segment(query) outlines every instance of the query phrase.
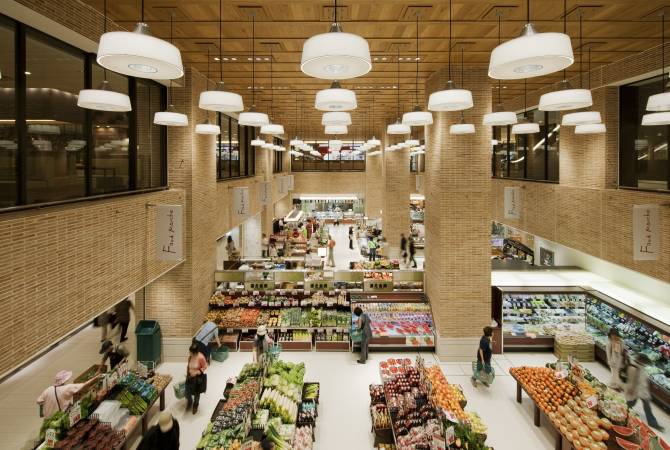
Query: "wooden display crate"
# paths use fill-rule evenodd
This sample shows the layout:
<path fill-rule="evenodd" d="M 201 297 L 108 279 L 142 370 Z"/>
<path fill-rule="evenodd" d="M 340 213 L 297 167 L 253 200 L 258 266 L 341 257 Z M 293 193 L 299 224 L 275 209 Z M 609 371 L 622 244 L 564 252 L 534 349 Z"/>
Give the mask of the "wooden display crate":
<path fill-rule="evenodd" d="M 312 341 L 282 341 L 277 343 L 282 346 L 282 351 L 312 351 Z"/>
<path fill-rule="evenodd" d="M 570 333 L 566 334 L 562 333 L 558 333 L 555 337 L 554 348 L 554 353 L 557 358 L 562 361 L 567 361 L 569 356 L 575 357 L 578 361 L 587 362 L 595 361 L 595 350 L 593 338 L 588 333 Z M 581 343 L 574 343 L 574 335 L 579 335 L 583 342 Z"/>
<path fill-rule="evenodd" d="M 315 341 L 315 347 L 316 351 L 350 351 L 350 345 L 349 341 Z"/>

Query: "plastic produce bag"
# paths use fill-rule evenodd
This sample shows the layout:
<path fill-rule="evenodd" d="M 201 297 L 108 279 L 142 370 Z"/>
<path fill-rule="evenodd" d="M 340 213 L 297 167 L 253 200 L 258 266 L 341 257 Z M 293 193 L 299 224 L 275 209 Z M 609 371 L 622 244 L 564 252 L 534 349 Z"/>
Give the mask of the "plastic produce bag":
<path fill-rule="evenodd" d="M 183 379 L 178 382 L 173 384 L 174 391 L 176 399 L 182 399 L 185 397 L 186 391 L 186 384 L 185 379 Z"/>

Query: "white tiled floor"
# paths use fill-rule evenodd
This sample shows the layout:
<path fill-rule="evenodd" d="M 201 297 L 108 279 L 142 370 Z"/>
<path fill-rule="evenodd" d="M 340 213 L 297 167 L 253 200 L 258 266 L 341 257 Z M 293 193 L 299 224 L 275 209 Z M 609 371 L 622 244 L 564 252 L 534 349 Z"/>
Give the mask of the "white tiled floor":
<path fill-rule="evenodd" d="M 379 382 L 378 363 L 391 355 L 383 353 L 372 353 L 367 365 L 356 364 L 356 356 L 346 352 L 326 353 L 295 353 L 282 354 L 284 360 L 305 363 L 307 367 L 306 380 L 321 382 L 322 389 L 317 426 L 317 450 L 339 450 L 345 448 L 360 450 L 372 448 L 372 436 L 370 432 L 368 384 Z M 547 427 L 533 427 L 531 402 L 527 399 L 520 405 L 515 402 L 515 383 L 506 370 L 510 367 L 520 365 L 541 365 L 553 359 L 550 353 L 509 353 L 494 357 L 497 378 L 491 388 L 473 388 L 469 381 L 471 369 L 468 363 L 440 363 L 448 381 L 462 385 L 468 402 L 466 410 L 477 411 L 488 426 L 489 443 L 497 450 L 552 450 L 554 438 Z M 7 407 L 0 408 L 0 449 L 27 449 L 41 424 L 34 401 L 41 391 L 50 384 L 53 373 L 62 368 L 68 368 L 78 373 L 98 361 L 99 330 L 88 328 L 64 343 L 35 363 L 0 385 L 0 398 Z M 202 398 L 199 413 L 195 416 L 185 410 L 185 401 L 175 399 L 172 389 L 168 388 L 166 400 L 169 408 L 180 423 L 182 448 L 193 450 L 223 391 L 227 379 L 237 374 L 244 363 L 251 360 L 250 353 L 232 353 L 225 363 L 214 362 L 209 370 L 208 391 Z M 158 368 L 160 372 L 171 374 L 176 380 L 183 376 L 186 365 L 179 363 L 165 363 Z M 588 367 L 600 378 L 607 376 L 607 370 L 598 363 L 588 363 Z M 670 430 L 670 416 L 654 407 L 662 424 Z M 433 354 L 427 352 L 423 357 L 429 362 L 438 363 Z M 152 422 L 156 420 L 157 406 L 152 412 Z M 415 356 L 405 353 L 401 356 Z"/>

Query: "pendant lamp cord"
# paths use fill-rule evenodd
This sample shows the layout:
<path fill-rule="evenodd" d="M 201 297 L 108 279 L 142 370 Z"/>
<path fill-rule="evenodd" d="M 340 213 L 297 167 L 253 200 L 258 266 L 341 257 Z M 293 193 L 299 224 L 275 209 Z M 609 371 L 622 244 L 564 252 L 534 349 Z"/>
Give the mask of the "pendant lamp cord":
<path fill-rule="evenodd" d="M 103 34 L 106 34 L 107 30 L 107 0 L 103 0 L 103 12 L 104 16 L 103 21 Z M 106 68 L 103 67 L 103 82 L 105 86 L 107 83 L 107 72 Z"/>
<path fill-rule="evenodd" d="M 527 23 L 530 23 L 530 0 L 527 0 Z"/>
<path fill-rule="evenodd" d="M 567 35 L 567 0 L 564 0 L 564 8 L 563 27 L 563 33 Z M 566 80 L 566 69 L 564 69 L 563 72 L 563 80 Z"/>
<path fill-rule="evenodd" d="M 399 58 L 400 51 L 400 47 L 398 44 L 397 49 L 397 87 L 396 85 L 397 91 L 397 101 L 396 114 L 398 121 L 400 117 L 400 56 Z"/>
<path fill-rule="evenodd" d="M 209 89 L 209 82 L 210 64 L 210 55 L 209 46 L 207 49 L 207 69 L 206 73 L 207 89 Z"/>
<path fill-rule="evenodd" d="M 337 24 L 337 0 L 334 0 L 334 23 Z"/>
<path fill-rule="evenodd" d="M 461 47 L 461 88 L 463 88 L 464 84 L 464 49 L 462 45 Z"/>
<path fill-rule="evenodd" d="M 170 79 L 168 89 L 168 94 L 169 100 L 167 105 L 172 106 L 173 91 L 172 93 L 173 86 L 172 79 Z M 170 42 L 172 45 L 173 41 L 173 24 L 174 12 L 171 12 L 170 17 Z M 144 1 L 142 0 L 142 12 L 144 9 Z M 143 17 L 143 12 L 142 15 Z"/>
<path fill-rule="evenodd" d="M 271 81 L 270 85 L 271 93 L 271 112 L 270 117 L 272 118 L 274 111 L 274 99 L 273 78 L 273 49 L 271 44 L 270 49 L 270 57 Z"/>
<path fill-rule="evenodd" d="M 220 14 L 219 29 L 219 55 L 220 77 L 220 83 L 223 84 L 223 68 L 222 45 L 222 25 L 223 15 L 222 0 L 219 0 L 219 10 Z"/>
<path fill-rule="evenodd" d="M 664 60 L 665 54 L 665 19 L 664 21 L 665 16 L 664 12 L 661 12 L 662 32 L 662 36 L 661 57 L 662 61 L 661 74 L 661 91 L 659 92 L 664 92 L 665 88 L 665 82 L 664 84 L 665 75 L 664 70 L 665 72 L 665 64 Z"/>
<path fill-rule="evenodd" d="M 497 12 L 498 20 L 498 45 L 502 44 L 501 43 L 501 19 L 502 13 L 499 9 Z M 498 83 L 498 104 L 502 106 L 501 95 L 501 81 L 499 78 Z"/>
<path fill-rule="evenodd" d="M 591 87 L 591 46 L 589 46 L 588 49 L 588 67 L 587 65 L 588 77 L 587 81 L 588 83 L 588 88 L 590 91 Z"/>
<path fill-rule="evenodd" d="M 252 107 L 256 106 L 255 105 L 255 92 L 256 88 L 255 83 L 255 14 L 252 13 Z"/>
<path fill-rule="evenodd" d="M 143 23 L 144 23 L 144 0 L 141 0 L 141 15 L 140 22 Z"/>
<path fill-rule="evenodd" d="M 579 17 L 579 32 L 580 38 L 579 36 L 580 44 L 580 88 L 584 87 L 583 86 L 583 30 L 583 15 L 580 10 Z"/>
<path fill-rule="evenodd" d="M 419 15 L 417 12 L 416 19 L 416 55 L 415 59 L 416 65 L 415 98 L 415 105 L 419 105 L 418 98 L 418 94 L 419 62 Z"/>
<path fill-rule="evenodd" d="M 451 64 L 452 42 L 452 0 L 449 0 L 449 39 L 448 43 L 449 47 L 448 64 L 448 76 L 450 82 L 452 80 L 451 75 Z"/>

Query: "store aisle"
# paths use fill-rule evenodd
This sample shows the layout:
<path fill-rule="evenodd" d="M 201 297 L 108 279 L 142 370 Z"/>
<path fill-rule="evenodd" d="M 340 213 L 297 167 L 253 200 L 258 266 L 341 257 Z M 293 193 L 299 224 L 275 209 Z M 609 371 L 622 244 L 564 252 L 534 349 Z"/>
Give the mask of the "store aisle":
<path fill-rule="evenodd" d="M 330 234 L 336 243 L 334 254 L 336 268 L 342 270 L 350 270 L 349 262 L 354 261 L 359 261 L 364 259 L 360 252 L 357 240 L 354 237 L 353 250 L 349 249 L 348 232 L 350 224 L 343 224 L 336 226 L 332 224 L 328 224 Z"/>

